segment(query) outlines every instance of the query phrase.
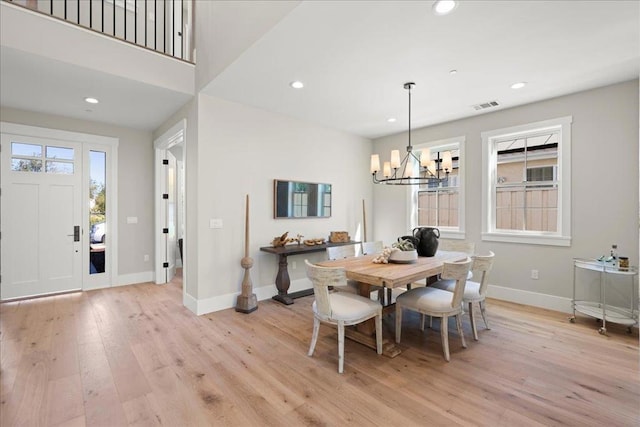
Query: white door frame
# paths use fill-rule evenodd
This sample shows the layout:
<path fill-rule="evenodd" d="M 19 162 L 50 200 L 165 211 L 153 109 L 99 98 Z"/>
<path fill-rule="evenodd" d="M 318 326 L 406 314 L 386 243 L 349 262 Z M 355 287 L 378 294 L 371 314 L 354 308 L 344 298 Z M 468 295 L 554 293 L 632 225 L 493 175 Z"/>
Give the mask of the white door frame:
<path fill-rule="evenodd" d="M 82 278 L 82 289 L 86 290 L 112 286 L 117 277 L 118 268 L 117 259 L 118 248 L 117 211 L 117 159 L 119 139 L 97 135 L 26 125 L 4 122 L 0 122 L 0 133 L 6 133 L 31 137 L 54 139 L 82 143 L 83 149 L 83 174 L 82 193 L 87 197 L 83 203 L 82 238 L 81 238 L 83 249 L 82 263 L 84 271 Z M 89 272 L 89 244 L 83 244 L 89 240 L 89 207 L 88 198 L 90 185 L 88 172 L 89 168 L 87 151 L 92 148 L 102 150 L 108 153 L 106 169 L 107 173 L 107 218 L 106 225 L 110 235 L 109 250 L 106 254 L 105 264 L 111 267 L 101 277 L 91 278 Z M 2 240 L 0 240 L 0 250 L 7 250 L 2 247 Z"/>
<path fill-rule="evenodd" d="M 182 157 L 183 164 L 186 157 L 186 119 L 182 119 L 154 141 L 155 157 L 155 230 L 154 234 L 155 238 L 155 283 L 160 284 L 165 283 L 164 279 L 164 267 L 163 267 L 165 248 L 165 240 L 162 231 L 162 226 L 165 222 L 166 213 L 162 206 L 161 199 L 162 201 L 164 173 L 163 169 L 160 167 L 164 158 L 164 151 L 179 144 L 183 144 Z M 184 256 L 183 267 L 183 300 L 186 293 L 186 270 L 187 266 L 186 245 L 183 245 L 183 252 Z M 185 222 L 185 235 L 186 233 L 186 219 L 183 211 L 178 217 L 182 217 Z M 177 208 L 182 209 L 182 205 Z"/>

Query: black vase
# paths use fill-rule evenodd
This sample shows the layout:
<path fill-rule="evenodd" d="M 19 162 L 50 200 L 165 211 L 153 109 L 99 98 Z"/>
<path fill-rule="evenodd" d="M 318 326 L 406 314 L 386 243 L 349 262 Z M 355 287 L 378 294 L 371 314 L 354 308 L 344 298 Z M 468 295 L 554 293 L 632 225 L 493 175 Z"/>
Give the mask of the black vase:
<path fill-rule="evenodd" d="M 413 233 L 414 237 L 419 241 L 416 248 L 419 256 L 428 257 L 432 257 L 436 254 L 439 242 L 438 239 L 440 237 L 440 233 L 437 228 L 425 227 L 418 227 L 413 229 Z"/>

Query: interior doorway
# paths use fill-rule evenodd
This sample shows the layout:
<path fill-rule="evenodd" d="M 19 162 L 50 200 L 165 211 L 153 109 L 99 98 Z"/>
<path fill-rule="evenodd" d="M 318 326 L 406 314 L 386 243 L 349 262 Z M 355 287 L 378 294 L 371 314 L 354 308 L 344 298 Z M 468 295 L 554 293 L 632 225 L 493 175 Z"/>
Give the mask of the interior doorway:
<path fill-rule="evenodd" d="M 156 198 L 155 209 L 156 224 L 155 279 L 156 284 L 164 284 L 170 282 L 174 276 L 177 267 L 186 268 L 184 245 L 185 232 L 184 187 L 184 172 L 185 144 L 184 140 L 186 121 L 182 120 L 166 132 L 154 142 L 155 154 L 155 194 Z M 186 291 L 183 285 L 183 296 Z"/>

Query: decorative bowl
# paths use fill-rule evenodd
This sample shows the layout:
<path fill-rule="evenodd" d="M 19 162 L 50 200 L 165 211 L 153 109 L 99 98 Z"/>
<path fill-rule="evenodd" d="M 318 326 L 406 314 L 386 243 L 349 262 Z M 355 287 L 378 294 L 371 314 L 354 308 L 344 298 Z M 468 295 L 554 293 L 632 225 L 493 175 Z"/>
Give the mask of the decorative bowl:
<path fill-rule="evenodd" d="M 417 250 L 408 251 L 396 250 L 391 253 L 389 257 L 389 262 L 394 263 L 412 263 L 417 261 L 418 255 Z"/>

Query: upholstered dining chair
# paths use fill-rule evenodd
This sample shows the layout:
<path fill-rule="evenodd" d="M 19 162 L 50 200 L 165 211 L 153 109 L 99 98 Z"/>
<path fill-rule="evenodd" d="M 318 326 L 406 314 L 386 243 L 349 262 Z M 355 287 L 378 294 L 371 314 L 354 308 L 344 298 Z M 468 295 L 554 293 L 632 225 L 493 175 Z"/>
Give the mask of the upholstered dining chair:
<path fill-rule="evenodd" d="M 424 315 L 441 318 L 441 338 L 445 361 L 450 361 L 448 334 L 448 318 L 455 315 L 458 333 L 461 337 L 462 347 L 466 349 L 466 343 L 463 335 L 461 318 L 462 312 L 462 301 L 468 272 L 473 261 L 468 256 L 464 261 L 456 262 L 445 262 L 441 277 L 455 281 L 455 288 L 453 292 L 431 287 L 417 287 L 400 294 L 396 299 L 396 343 L 400 343 L 402 322 L 402 316 L 403 308 L 419 312 L 421 316 L 421 330 L 424 330 Z"/>
<path fill-rule="evenodd" d="M 376 302 L 359 295 L 338 292 L 330 293 L 329 286 L 344 286 L 346 282 L 346 274 L 343 268 L 320 267 L 312 264 L 305 260 L 307 275 L 313 285 L 315 300 L 312 306 L 314 317 L 314 324 L 312 338 L 309 350 L 308 356 L 312 356 L 317 342 L 321 322 L 337 325 L 338 335 L 338 373 L 344 373 L 344 352 L 345 326 L 354 325 L 375 317 L 376 339 L 376 349 L 378 354 L 382 354 L 382 306 Z"/>
<path fill-rule="evenodd" d="M 350 244 L 348 245 L 344 245 L 327 247 L 326 249 L 327 259 L 332 260 L 341 259 L 359 256 L 363 247 L 359 244 Z M 352 280 L 347 280 L 346 286 L 334 286 L 334 289 L 339 292 L 348 292 L 354 294 L 359 294 L 359 282 Z M 370 292 L 377 291 L 378 293 L 378 299 L 384 306 L 384 297 L 383 288 L 379 286 L 370 286 Z"/>
<path fill-rule="evenodd" d="M 488 255 L 476 255 L 472 257 L 473 261 L 472 270 L 481 276 L 480 282 L 467 280 L 463 297 L 463 305 L 468 305 L 468 311 L 473 334 L 474 340 L 478 340 L 477 328 L 475 318 L 473 312 L 473 303 L 478 303 L 483 320 L 487 329 L 490 329 L 486 316 L 485 301 L 488 283 L 488 276 L 494 261 L 495 255 L 491 250 Z M 430 286 L 452 292 L 455 290 L 456 284 L 453 280 L 442 278 Z"/>

